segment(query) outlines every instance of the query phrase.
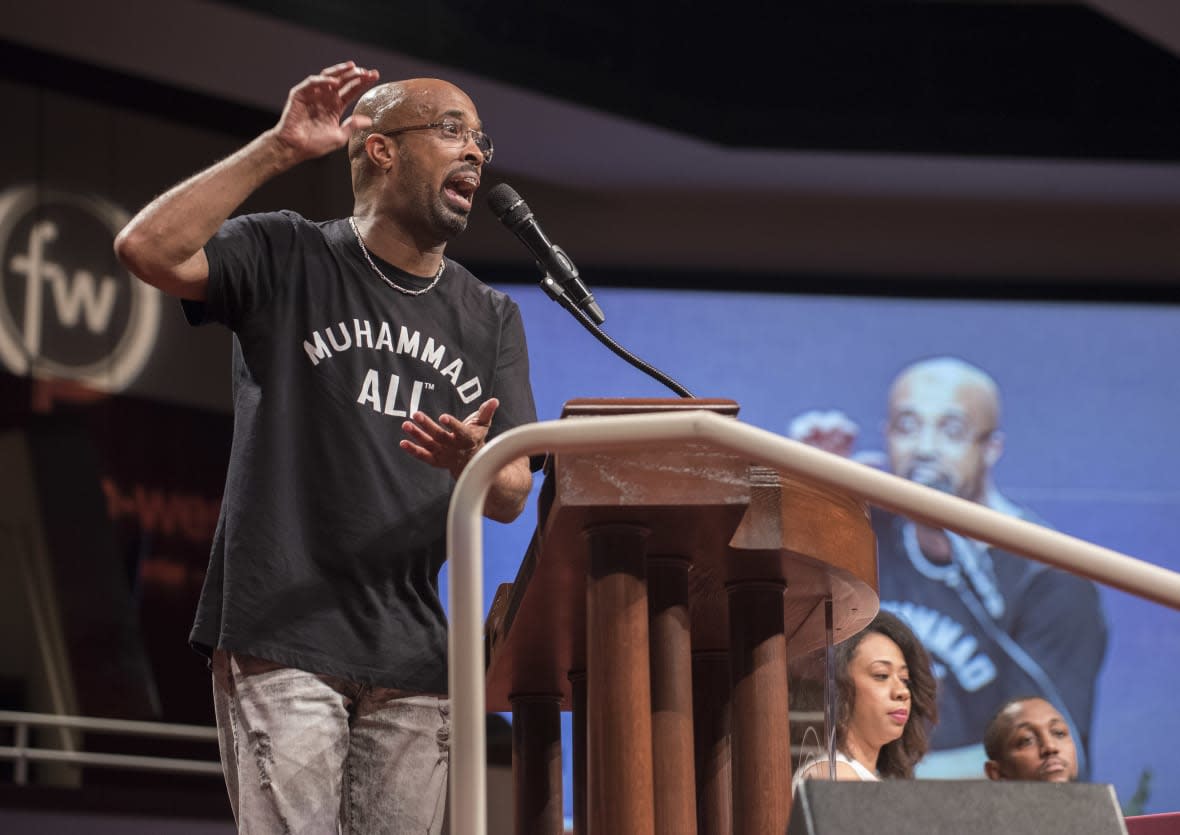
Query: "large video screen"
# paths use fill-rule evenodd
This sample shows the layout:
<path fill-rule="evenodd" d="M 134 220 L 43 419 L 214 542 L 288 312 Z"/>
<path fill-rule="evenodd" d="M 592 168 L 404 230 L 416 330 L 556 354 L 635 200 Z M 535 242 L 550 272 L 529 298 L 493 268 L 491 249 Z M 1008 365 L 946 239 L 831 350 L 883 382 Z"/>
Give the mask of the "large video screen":
<path fill-rule="evenodd" d="M 1176 359 L 1180 354 L 1180 308 L 1164 305 L 846 297 L 607 288 L 595 293 L 608 318 L 604 329 L 620 343 L 701 397 L 729 397 L 741 403 L 740 420 L 768 430 L 829 445 L 842 453 L 1170 569 L 1180 569 L 1180 449 L 1174 437 L 1180 414 Z M 1045 694 L 1066 712 L 1083 745 L 1083 776 L 1113 785 L 1126 812 L 1180 810 L 1180 768 L 1169 743 L 1180 738 L 1180 713 L 1174 709 L 1180 676 L 1180 613 L 1106 587 L 1094 586 L 964 540 L 942 561 L 925 555 L 900 519 L 893 535 L 878 537 L 883 606 L 903 616 L 930 648 L 942 692 L 943 721 L 920 776 L 982 777 L 981 724 L 1007 695 Z M 506 286 L 521 306 L 529 341 L 539 418 L 557 419 L 564 401 L 577 397 L 662 397 L 675 395 L 611 353 L 537 288 Z M 512 526 L 487 525 L 486 601 L 499 583 L 512 581 L 536 519 L 529 511 Z"/>

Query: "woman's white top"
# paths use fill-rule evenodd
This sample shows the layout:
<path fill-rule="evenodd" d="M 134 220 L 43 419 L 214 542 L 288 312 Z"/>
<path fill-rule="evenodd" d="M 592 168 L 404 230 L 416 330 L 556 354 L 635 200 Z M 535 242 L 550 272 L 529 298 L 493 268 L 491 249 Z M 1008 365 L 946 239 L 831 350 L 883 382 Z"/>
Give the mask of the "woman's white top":
<path fill-rule="evenodd" d="M 851 767 L 861 781 L 880 781 L 880 777 L 857 761 L 846 756 L 843 752 L 837 751 L 835 757 L 836 762 L 846 764 Z M 830 761 L 825 758 L 804 763 L 795 774 L 792 783 L 792 792 L 796 791 L 803 780 L 807 779 L 804 775 L 810 772 L 818 766 L 825 778 L 827 774 L 826 764 Z"/>

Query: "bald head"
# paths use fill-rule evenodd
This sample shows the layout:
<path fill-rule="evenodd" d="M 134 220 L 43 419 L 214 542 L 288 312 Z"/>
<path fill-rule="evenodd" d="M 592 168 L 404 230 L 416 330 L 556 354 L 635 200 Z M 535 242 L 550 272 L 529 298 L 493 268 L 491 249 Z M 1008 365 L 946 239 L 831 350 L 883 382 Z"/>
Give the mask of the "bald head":
<path fill-rule="evenodd" d="M 981 429 L 988 431 L 995 429 L 998 425 L 1000 413 L 1000 398 L 996 383 L 986 372 L 957 358 L 951 357 L 939 357 L 912 364 L 903 370 L 895 379 L 890 390 L 890 405 L 916 395 L 937 395 L 942 398 L 956 400 L 964 406 L 979 423 Z"/>
<path fill-rule="evenodd" d="M 997 430 L 1000 416 L 1000 400 L 997 386 L 991 377 L 979 368 L 953 357 L 941 357 L 918 362 L 904 369 L 893 382 L 889 394 L 889 419 L 887 434 L 891 465 L 896 474 L 974 501 L 982 501 L 991 468 L 998 459 L 1001 449 Z"/>
<path fill-rule="evenodd" d="M 417 78 L 390 82 L 372 87 L 357 102 L 353 113 L 370 117 L 372 125 L 353 134 L 349 141 L 348 152 L 355 192 L 373 175 L 373 162 L 366 151 L 367 140 L 370 136 L 402 127 L 433 123 L 445 113 L 463 114 L 471 126 L 479 127 L 474 104 L 465 92 L 450 82 L 435 78 Z"/>
<path fill-rule="evenodd" d="M 368 116 L 372 121 L 371 127 L 356 133 L 351 137 L 349 144 L 350 159 L 363 147 L 364 139 L 372 133 L 386 129 L 382 127 L 389 121 L 389 114 L 396 111 L 407 99 L 406 85 L 414 81 L 397 81 L 374 86 L 359 99 L 354 110 L 354 114 Z"/>

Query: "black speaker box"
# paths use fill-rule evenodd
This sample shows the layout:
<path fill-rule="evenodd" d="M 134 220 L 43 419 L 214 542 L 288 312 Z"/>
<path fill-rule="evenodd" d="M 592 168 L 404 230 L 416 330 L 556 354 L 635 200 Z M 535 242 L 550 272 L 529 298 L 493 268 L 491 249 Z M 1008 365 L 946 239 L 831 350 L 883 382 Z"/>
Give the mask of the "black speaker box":
<path fill-rule="evenodd" d="M 795 795 L 787 835 L 911 835 L 941 833 L 961 835 L 1124 835 L 1128 832 L 1112 786 L 1099 784 L 1055 784 L 1036 782 L 997 782 L 982 780 L 896 780 L 877 782 L 839 782 L 811 780 L 803 782 Z"/>

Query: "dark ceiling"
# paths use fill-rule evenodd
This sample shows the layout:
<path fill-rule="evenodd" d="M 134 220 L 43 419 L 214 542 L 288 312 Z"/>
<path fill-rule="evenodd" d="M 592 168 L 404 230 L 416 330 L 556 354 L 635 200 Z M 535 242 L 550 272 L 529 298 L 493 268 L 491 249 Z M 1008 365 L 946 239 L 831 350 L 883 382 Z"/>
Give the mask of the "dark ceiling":
<path fill-rule="evenodd" d="M 504 176 L 522 192 L 595 284 L 733 287 L 739 276 L 753 289 L 835 291 L 832 278 L 846 277 L 849 291 L 902 292 L 911 279 L 915 292 L 975 293 L 982 282 L 1006 298 L 1034 285 L 1076 297 L 1088 281 L 1106 297 L 1124 298 L 1135 281 L 1153 298 L 1180 285 L 1180 4 L 1175 0 L 1092 0 L 1044 4 L 958 0 L 823 0 L 806 8 L 744 0 L 709 6 L 663 0 L 626 7 L 618 0 L 579 4 L 532 0 L 272 0 L 121 0 L 114 6 L 79 0 L 52 4 L 21 3 L 14 15 L 0 16 L 0 77 L 190 127 L 231 145 L 270 127 L 289 86 L 312 68 L 352 57 L 393 77 L 440 73 L 472 91 L 502 149 L 487 186 Z M 518 279 L 523 254 L 514 239 L 482 212 L 453 250 L 470 264 L 509 266 Z M 342 186 L 329 191 L 343 212 L 349 196 Z"/>
<path fill-rule="evenodd" d="M 805 6 L 757 0 L 704 3 L 692 0 L 563 2 L 544 0 L 424 0 L 396 4 L 383 0 L 221 0 L 229 5 L 279 17 L 322 31 L 456 67 L 599 109 L 733 146 L 1073 159 L 1180 160 L 1180 59 L 1085 6 L 1066 4 L 822 0 Z"/>

